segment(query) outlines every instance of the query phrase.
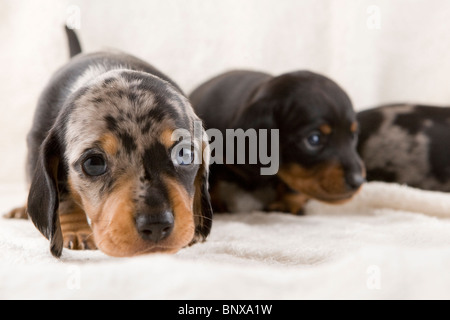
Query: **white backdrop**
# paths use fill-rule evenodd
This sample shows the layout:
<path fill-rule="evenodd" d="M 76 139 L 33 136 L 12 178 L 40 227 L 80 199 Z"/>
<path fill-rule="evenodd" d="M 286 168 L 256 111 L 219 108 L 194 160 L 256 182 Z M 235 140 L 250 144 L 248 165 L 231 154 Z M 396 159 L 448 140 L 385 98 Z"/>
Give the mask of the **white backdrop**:
<path fill-rule="evenodd" d="M 447 105 L 450 100 L 447 76 L 450 71 L 450 2 L 446 0 L 338 0 L 135 0 L 131 1 L 115 0 L 104 1 L 96 0 L 0 0 L 0 183 L 14 184 L 23 182 L 26 149 L 25 138 L 30 126 L 37 98 L 52 73 L 67 60 L 68 51 L 62 26 L 68 19 L 80 23 L 79 35 L 86 52 L 109 48 L 116 48 L 133 54 L 150 62 L 174 79 L 188 93 L 197 85 L 212 76 L 227 70 L 237 68 L 249 68 L 277 74 L 300 69 L 308 69 L 328 75 L 342 85 L 350 95 L 357 109 L 363 109 L 382 103 L 407 101 L 430 104 Z M 76 19 L 73 8 L 78 8 L 80 21 Z"/>

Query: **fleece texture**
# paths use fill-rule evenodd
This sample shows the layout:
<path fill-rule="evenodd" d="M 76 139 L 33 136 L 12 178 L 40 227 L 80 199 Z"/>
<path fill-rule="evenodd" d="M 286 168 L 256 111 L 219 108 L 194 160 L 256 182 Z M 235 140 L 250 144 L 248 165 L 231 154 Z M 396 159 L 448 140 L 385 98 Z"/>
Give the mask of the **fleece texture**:
<path fill-rule="evenodd" d="M 369 183 L 352 202 L 339 206 L 332 206 L 310 201 L 305 216 L 258 212 L 216 215 L 211 235 L 206 242 L 185 249 L 174 255 L 151 255 L 132 258 L 111 258 L 98 251 L 64 251 L 60 261 L 51 256 L 48 242 L 29 221 L 0 219 L 0 299 L 24 298 L 29 299 L 450 299 L 450 195 L 423 191 L 393 184 Z M 3 195 L 0 205 L 3 212 L 22 202 L 26 195 L 23 189 L 10 187 L 0 189 Z"/>

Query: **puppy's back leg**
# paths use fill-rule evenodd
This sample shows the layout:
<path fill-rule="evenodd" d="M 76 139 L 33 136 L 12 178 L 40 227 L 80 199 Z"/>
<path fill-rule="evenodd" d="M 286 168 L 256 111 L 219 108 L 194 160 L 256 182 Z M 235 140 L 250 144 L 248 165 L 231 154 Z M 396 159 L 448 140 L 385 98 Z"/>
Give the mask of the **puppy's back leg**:
<path fill-rule="evenodd" d="M 9 219 L 28 219 L 28 215 L 27 213 L 26 206 L 24 206 L 22 207 L 14 208 L 14 209 L 7 213 L 3 215 L 4 218 Z"/>

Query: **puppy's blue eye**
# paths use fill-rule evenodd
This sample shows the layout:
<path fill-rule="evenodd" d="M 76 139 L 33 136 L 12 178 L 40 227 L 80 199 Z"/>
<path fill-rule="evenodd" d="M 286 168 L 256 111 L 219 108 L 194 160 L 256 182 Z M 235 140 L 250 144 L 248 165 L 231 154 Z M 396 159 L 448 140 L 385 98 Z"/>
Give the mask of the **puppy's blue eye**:
<path fill-rule="evenodd" d="M 320 132 L 317 131 L 313 132 L 305 138 L 305 144 L 308 149 L 315 151 L 323 147 L 325 140 L 323 134 Z"/>
<path fill-rule="evenodd" d="M 82 166 L 83 170 L 86 175 L 96 177 L 96 176 L 100 176 L 106 173 L 107 169 L 107 165 L 106 162 L 103 157 L 99 155 L 95 155 L 90 157 L 83 162 Z"/>
<path fill-rule="evenodd" d="M 191 147 L 190 146 L 188 147 L 184 147 L 180 148 L 177 154 L 176 158 L 174 162 L 175 165 L 183 166 L 187 166 L 192 164 L 194 161 L 194 153 Z"/>

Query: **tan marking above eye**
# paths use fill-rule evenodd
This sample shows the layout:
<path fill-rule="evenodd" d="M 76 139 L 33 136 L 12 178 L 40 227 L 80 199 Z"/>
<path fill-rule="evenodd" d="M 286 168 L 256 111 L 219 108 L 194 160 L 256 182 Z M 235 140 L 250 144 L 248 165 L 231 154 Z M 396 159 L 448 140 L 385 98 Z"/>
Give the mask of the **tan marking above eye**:
<path fill-rule="evenodd" d="M 104 151 L 113 156 L 117 153 L 119 147 L 119 143 L 117 138 L 112 134 L 110 133 L 106 133 L 108 134 L 103 135 L 100 140 L 101 145 Z"/>
<path fill-rule="evenodd" d="M 172 136 L 172 135 L 174 131 L 175 130 L 167 129 L 163 131 L 160 137 L 160 140 L 163 145 L 166 146 L 167 149 L 169 149 L 174 145 L 175 141 L 173 141 Z"/>
<path fill-rule="evenodd" d="M 354 133 L 358 132 L 359 128 L 359 126 L 357 122 L 353 122 L 350 129 L 352 133 Z"/>
<path fill-rule="evenodd" d="M 322 125 L 319 128 L 322 134 L 326 135 L 330 135 L 332 132 L 332 127 L 330 125 L 326 124 Z"/>

